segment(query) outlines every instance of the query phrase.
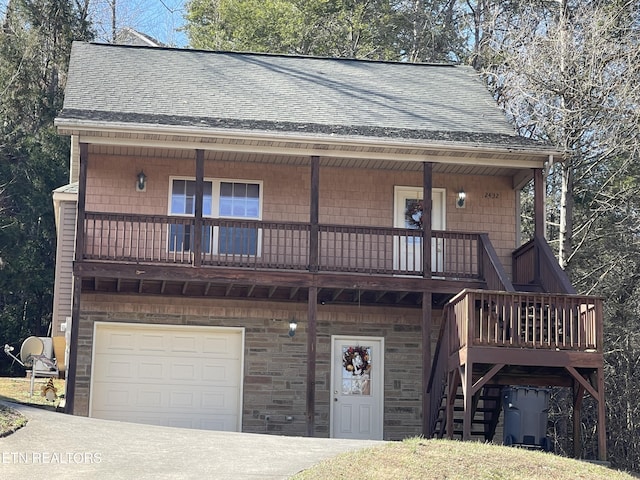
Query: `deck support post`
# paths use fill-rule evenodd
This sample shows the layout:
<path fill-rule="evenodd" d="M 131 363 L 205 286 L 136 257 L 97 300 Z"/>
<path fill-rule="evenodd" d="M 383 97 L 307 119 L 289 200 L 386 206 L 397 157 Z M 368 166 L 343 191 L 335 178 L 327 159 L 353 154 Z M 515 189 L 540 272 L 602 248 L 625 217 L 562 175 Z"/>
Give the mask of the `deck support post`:
<path fill-rule="evenodd" d="M 580 458 L 582 450 L 581 419 L 581 413 L 585 388 L 575 380 L 573 382 L 573 423 L 573 436 L 574 458 Z"/>
<path fill-rule="evenodd" d="M 448 439 L 453 439 L 454 431 L 454 410 L 459 378 L 459 371 L 457 367 L 448 372 L 448 386 L 446 408 L 446 431 Z"/>
<path fill-rule="evenodd" d="M 73 414 L 74 407 L 77 367 L 79 326 L 80 314 L 80 306 L 82 282 L 81 276 L 73 274 L 73 284 L 71 322 L 71 332 L 65 386 L 65 413 Z M 82 260 L 84 253 L 84 242 L 86 193 L 87 173 L 89 156 L 87 143 L 80 143 L 80 165 L 79 171 L 76 222 L 75 256 L 74 261 L 78 262 Z"/>
<path fill-rule="evenodd" d="M 596 369 L 598 397 L 597 399 L 598 405 L 597 429 L 598 433 L 598 455 L 600 461 L 607 461 L 607 453 L 606 430 L 605 424 L 606 416 L 604 371 L 604 367 Z"/>
<path fill-rule="evenodd" d="M 473 364 L 467 361 L 466 365 L 459 367 L 463 370 L 461 373 L 463 389 L 463 400 L 464 406 L 462 432 L 462 440 L 467 441 L 471 439 L 471 432 L 472 416 L 474 395 L 472 394 Z"/>
<path fill-rule="evenodd" d="M 545 239 L 545 210 L 544 203 L 545 197 L 543 171 L 539 168 L 533 169 L 534 177 L 534 235 Z"/>
<path fill-rule="evenodd" d="M 422 408 L 422 433 L 425 438 L 431 438 L 433 432 L 429 431 L 431 414 L 430 395 L 427 395 L 427 387 L 431 370 L 431 340 L 432 318 L 432 292 L 423 292 L 422 297 L 422 362 L 423 384 L 422 391 L 423 395 Z"/>
<path fill-rule="evenodd" d="M 306 403 L 307 417 L 306 421 L 307 425 L 307 437 L 313 437 L 315 432 L 315 384 L 316 356 L 316 329 L 317 307 L 317 287 L 309 287 L 308 296 L 308 310 L 307 333 L 307 401 Z"/>
<path fill-rule="evenodd" d="M 202 262 L 202 240 L 203 218 L 204 175 L 204 151 L 201 149 L 196 149 L 195 176 L 195 188 L 194 223 L 193 252 L 193 265 L 196 267 L 200 267 Z"/>
<path fill-rule="evenodd" d="M 433 164 L 428 162 L 423 162 L 423 195 L 422 242 L 423 278 L 431 278 L 432 272 L 431 244 L 432 230 L 432 188 L 433 180 L 432 176 Z"/>
<path fill-rule="evenodd" d="M 319 267 L 319 156 L 312 156 L 311 161 L 310 184 L 311 182 L 310 193 L 310 221 L 309 244 L 309 272 L 317 272 Z"/>

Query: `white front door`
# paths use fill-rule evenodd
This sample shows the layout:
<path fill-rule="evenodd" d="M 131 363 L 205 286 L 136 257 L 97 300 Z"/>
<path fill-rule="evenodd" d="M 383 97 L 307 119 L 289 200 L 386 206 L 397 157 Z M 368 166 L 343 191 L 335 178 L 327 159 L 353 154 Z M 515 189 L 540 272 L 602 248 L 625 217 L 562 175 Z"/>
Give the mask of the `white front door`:
<path fill-rule="evenodd" d="M 422 271 L 422 241 L 421 237 L 406 236 L 394 239 L 394 267 L 399 270 L 410 272 Z M 423 189 L 419 187 L 413 187 L 395 186 L 394 191 L 394 228 L 419 229 L 419 227 L 409 221 L 407 217 L 407 209 L 416 202 L 420 202 L 423 198 Z M 432 195 L 431 229 L 436 230 L 445 230 L 445 207 L 446 189 L 433 188 Z M 442 272 L 444 260 L 444 247 L 442 239 L 432 239 L 431 255 L 432 273 Z"/>
<path fill-rule="evenodd" d="M 366 439 L 379 440 L 383 438 L 384 371 L 384 339 L 380 337 L 358 337 L 332 336 L 332 345 L 331 406 L 330 411 L 331 419 L 330 436 L 334 438 Z"/>

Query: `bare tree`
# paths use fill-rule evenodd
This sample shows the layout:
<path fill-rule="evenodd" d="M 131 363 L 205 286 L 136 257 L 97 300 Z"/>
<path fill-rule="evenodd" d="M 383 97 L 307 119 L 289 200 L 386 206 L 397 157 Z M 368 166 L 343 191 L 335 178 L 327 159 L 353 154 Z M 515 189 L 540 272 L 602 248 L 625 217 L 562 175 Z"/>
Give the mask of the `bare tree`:
<path fill-rule="evenodd" d="M 611 159 L 623 156 L 630 162 L 637 158 L 640 141 L 634 132 L 638 125 L 640 98 L 640 33 L 634 24 L 637 14 L 635 2 L 614 4 L 607 2 L 580 2 L 573 6 L 562 0 L 550 6 L 547 2 L 532 2 L 506 17 L 494 17 L 491 29 L 494 33 L 488 45 L 491 50 L 484 72 L 500 100 L 522 134 L 549 141 L 566 152 L 565 162 L 558 166 L 551 166 L 550 174 L 560 176 L 559 221 L 557 226 L 558 256 L 562 267 L 568 267 L 577 248 L 584 244 L 589 232 L 588 225 L 601 210 L 604 199 L 598 194 L 624 170 L 608 171 L 606 166 Z M 591 215 L 584 218 L 582 224 L 574 225 L 574 199 L 585 196 L 585 192 L 589 192 Z"/>
<path fill-rule="evenodd" d="M 179 29 L 182 24 L 182 19 L 185 9 L 186 0 L 77 0 L 77 2 L 85 3 L 90 14 L 96 33 L 97 40 L 108 43 L 114 43 L 122 27 L 128 27 L 150 36 L 169 46 L 183 46 L 184 41 L 180 37 Z"/>
<path fill-rule="evenodd" d="M 640 6 L 638 0 L 535 0 L 516 2 L 497 2 L 478 0 L 484 9 L 473 18 L 483 22 L 476 31 L 481 37 L 476 43 L 476 66 L 481 67 L 489 85 L 522 135 L 547 141 L 565 152 L 563 162 L 550 162 L 547 168 L 548 218 L 547 236 L 556 244 L 560 264 L 568 270 L 579 290 L 586 293 L 603 295 L 606 299 L 605 348 L 610 458 L 617 466 L 637 469 L 640 462 L 640 443 L 629 435 L 640 423 L 640 411 L 632 400 L 640 385 L 638 329 L 640 280 L 638 258 L 640 254 L 640 180 L 640 138 L 637 132 L 640 125 Z M 559 421 L 555 426 L 562 442 L 572 433 Z M 583 428 L 583 440 L 593 439 L 594 433 Z M 583 415 L 595 415 L 586 402 Z"/>

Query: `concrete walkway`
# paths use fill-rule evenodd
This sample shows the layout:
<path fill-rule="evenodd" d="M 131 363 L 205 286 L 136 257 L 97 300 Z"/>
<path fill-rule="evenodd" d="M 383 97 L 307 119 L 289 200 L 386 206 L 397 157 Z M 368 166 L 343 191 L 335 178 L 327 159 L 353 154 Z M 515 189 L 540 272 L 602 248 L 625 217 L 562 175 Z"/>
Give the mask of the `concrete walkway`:
<path fill-rule="evenodd" d="M 234 479 L 284 479 L 321 461 L 346 451 L 378 445 L 383 442 L 291 437 L 197 430 L 152 426 L 78 417 L 11 403 L 3 403 L 22 412 L 30 420 L 26 426 L 7 437 L 0 439 L 0 478 L 95 479 Z"/>

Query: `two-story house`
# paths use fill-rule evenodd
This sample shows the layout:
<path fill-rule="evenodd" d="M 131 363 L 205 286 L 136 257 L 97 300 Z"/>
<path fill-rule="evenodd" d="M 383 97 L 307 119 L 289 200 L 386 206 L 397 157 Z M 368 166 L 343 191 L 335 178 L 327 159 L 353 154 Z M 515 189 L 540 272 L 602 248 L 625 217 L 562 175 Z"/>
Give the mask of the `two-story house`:
<path fill-rule="evenodd" d="M 383 439 L 434 434 L 472 438 L 481 423 L 483 439 L 493 438 L 500 409 L 478 408 L 480 395 L 507 385 L 567 386 L 574 392 L 574 428 L 580 428 L 580 406 L 585 393 L 597 400 L 600 458 L 605 456 L 601 298 L 576 295 L 543 239 L 543 166 L 550 161 L 562 161 L 562 152 L 516 134 L 473 69 L 463 66 L 397 63 L 76 43 L 73 47 L 63 109 L 56 121 L 58 132 L 71 138 L 70 183 L 53 194 L 60 222 L 54 334 L 68 317 L 71 336 L 66 409 L 74 414 L 147 423 L 277 434 Z M 536 236 L 521 246 L 519 191 L 533 179 L 535 187 Z M 454 401 L 459 390 L 461 414 Z"/>

